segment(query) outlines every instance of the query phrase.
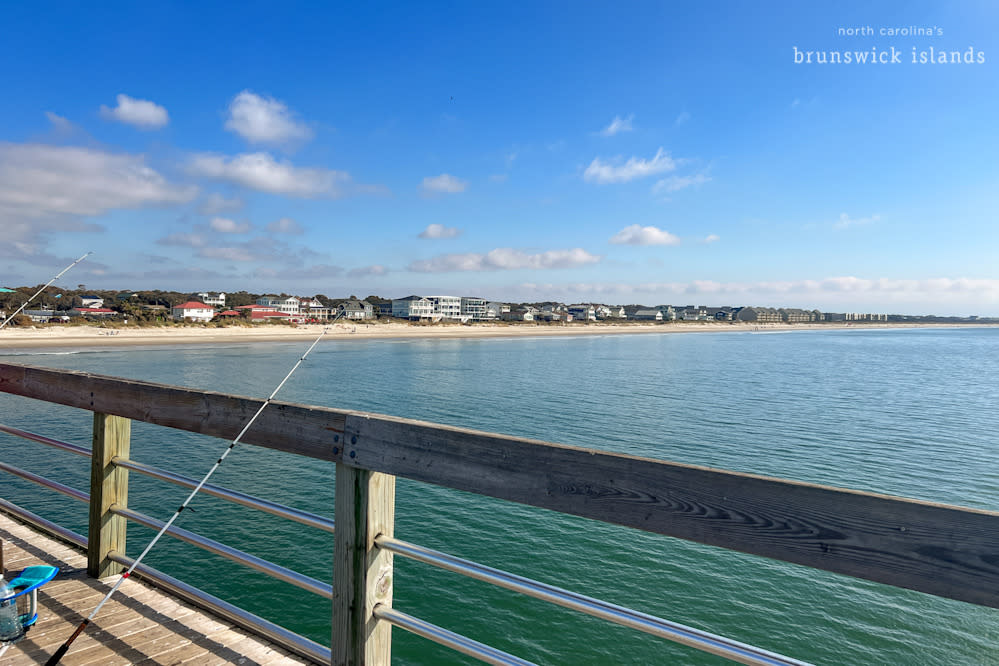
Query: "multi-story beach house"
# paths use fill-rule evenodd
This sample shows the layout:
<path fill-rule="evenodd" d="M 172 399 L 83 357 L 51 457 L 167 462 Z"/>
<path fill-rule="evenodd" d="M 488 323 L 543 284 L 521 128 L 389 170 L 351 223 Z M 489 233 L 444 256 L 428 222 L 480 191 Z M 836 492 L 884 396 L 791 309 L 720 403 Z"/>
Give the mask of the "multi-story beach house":
<path fill-rule="evenodd" d="M 295 297 L 290 297 L 284 298 L 273 296 L 265 296 L 257 299 L 256 304 L 271 308 L 286 314 L 297 316 L 301 314 L 301 301 Z"/>
<path fill-rule="evenodd" d="M 438 320 L 442 319 L 455 320 L 462 320 L 461 302 L 461 298 L 454 296 L 437 295 L 424 297 L 433 305 L 433 318 Z"/>
<path fill-rule="evenodd" d="M 353 320 L 360 320 L 371 319 L 375 317 L 374 309 L 373 305 L 365 300 L 363 301 L 356 299 L 349 299 L 341 303 L 338 307 L 338 314 L 342 314 L 343 318 Z"/>
<path fill-rule="evenodd" d="M 567 306 L 568 313 L 572 315 L 573 320 L 588 321 L 596 321 L 597 317 L 595 308 L 591 305 L 585 304 L 576 304 Z"/>
<path fill-rule="evenodd" d="M 775 308 L 755 307 L 740 307 L 735 312 L 733 318 L 736 321 L 740 321 L 760 323 L 778 323 L 782 322 L 780 313 Z"/>
<path fill-rule="evenodd" d="M 479 321 L 487 319 L 486 301 L 482 298 L 465 296 L 460 298 L 460 313 L 463 318 Z"/>
<path fill-rule="evenodd" d="M 434 314 L 434 305 L 426 298 L 414 295 L 398 299 L 393 299 L 392 304 L 392 316 L 395 317 L 415 320 L 428 319 L 432 319 Z"/>
<path fill-rule="evenodd" d="M 486 314 L 488 319 L 501 319 L 503 314 L 510 312 L 510 306 L 507 304 L 496 302 L 488 302 L 486 305 Z"/>
<path fill-rule="evenodd" d="M 219 308 L 225 308 L 226 294 L 223 292 L 214 293 L 206 292 L 196 294 L 200 301 L 207 305 Z"/>

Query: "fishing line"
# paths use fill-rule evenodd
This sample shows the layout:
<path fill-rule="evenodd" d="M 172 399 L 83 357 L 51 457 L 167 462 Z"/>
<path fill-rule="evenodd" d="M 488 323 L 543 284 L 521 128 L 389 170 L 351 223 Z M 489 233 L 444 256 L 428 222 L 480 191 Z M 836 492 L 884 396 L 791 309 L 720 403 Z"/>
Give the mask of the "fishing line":
<path fill-rule="evenodd" d="M 82 261 L 93 252 L 88 252 L 65 268 L 42 287 L 23 304 L 11 315 L 0 324 L 0 329 L 2 329 L 32 301 L 54 282 L 76 265 Z"/>
<path fill-rule="evenodd" d="M 46 666 L 54 666 L 65 654 L 71 645 L 105 604 L 109 600 L 185 509 L 239 442 L 263 411 L 328 331 L 330 326 L 324 326 L 322 331 L 260 407 L 229 445 L 208 472 L 136 559 L 89 615 L 81 623 L 67 640 L 59 648 L 46 663 Z M 346 311 L 345 309 L 329 323 L 335 323 Z"/>

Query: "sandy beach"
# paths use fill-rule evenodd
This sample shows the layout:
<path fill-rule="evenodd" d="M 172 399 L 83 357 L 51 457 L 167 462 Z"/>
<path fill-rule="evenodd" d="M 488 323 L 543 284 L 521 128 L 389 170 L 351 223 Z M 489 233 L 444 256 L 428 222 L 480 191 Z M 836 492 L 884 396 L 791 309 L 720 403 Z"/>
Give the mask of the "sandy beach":
<path fill-rule="evenodd" d="M 465 338 L 656 334 L 711 332 L 767 332 L 846 329 L 911 328 L 969 326 L 975 325 L 862 323 L 762 324 L 715 322 L 627 323 L 581 323 L 564 325 L 487 323 L 470 325 L 450 324 L 425 325 L 398 323 L 355 324 L 339 322 L 328 327 L 326 339 L 353 340 L 399 338 Z M 8 328 L 0 330 L 0 349 L 51 347 L 84 347 L 172 345 L 291 341 L 315 339 L 324 329 L 322 325 L 264 326 L 222 328 L 186 326 L 156 328 L 134 327 L 106 328 L 95 326 L 59 326 Z"/>

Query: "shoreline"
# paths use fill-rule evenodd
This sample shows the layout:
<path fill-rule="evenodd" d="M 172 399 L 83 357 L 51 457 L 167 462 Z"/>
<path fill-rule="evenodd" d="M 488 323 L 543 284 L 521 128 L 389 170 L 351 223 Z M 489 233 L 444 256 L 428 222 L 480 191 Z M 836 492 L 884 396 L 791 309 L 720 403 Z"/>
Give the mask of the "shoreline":
<path fill-rule="evenodd" d="M 889 323 L 879 322 L 769 324 L 735 323 L 726 322 L 573 324 L 565 325 L 482 324 L 468 325 L 413 325 L 401 323 L 351 324 L 339 322 L 331 326 L 325 337 L 332 340 L 433 339 L 455 339 L 606 335 L 669 334 L 713 332 L 749 333 L 830 330 L 877 330 L 935 328 L 979 328 L 999 326 L 994 324 Z M 275 326 L 213 328 L 186 327 L 150 328 L 139 327 L 110 329 L 93 326 L 0 329 L 0 350 L 52 348 L 159 346 L 265 342 L 293 342 L 317 338 L 324 325 L 312 324 L 293 327 Z"/>

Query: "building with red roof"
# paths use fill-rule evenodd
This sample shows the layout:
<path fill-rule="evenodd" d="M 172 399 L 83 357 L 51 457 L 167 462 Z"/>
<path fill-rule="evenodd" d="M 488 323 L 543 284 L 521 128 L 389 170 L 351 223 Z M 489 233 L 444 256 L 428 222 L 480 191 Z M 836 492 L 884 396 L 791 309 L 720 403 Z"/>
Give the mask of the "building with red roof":
<path fill-rule="evenodd" d="M 178 305 L 172 307 L 172 315 L 174 319 L 182 321 L 188 319 L 192 321 L 201 322 L 211 321 L 215 314 L 214 308 L 198 301 L 189 301 L 182 304 Z"/>

